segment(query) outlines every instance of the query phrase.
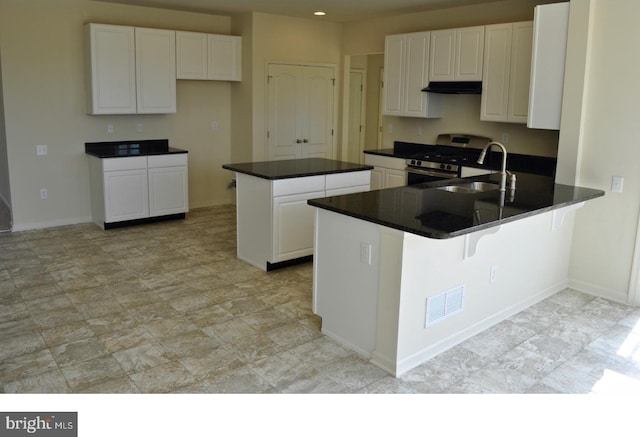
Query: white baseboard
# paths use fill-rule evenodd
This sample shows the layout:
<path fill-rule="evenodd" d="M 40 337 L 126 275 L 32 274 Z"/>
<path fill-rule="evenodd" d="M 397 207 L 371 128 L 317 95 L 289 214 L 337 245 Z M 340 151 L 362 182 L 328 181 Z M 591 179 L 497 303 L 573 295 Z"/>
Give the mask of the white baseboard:
<path fill-rule="evenodd" d="M 367 360 L 371 358 L 371 353 L 362 349 L 355 345 L 350 342 L 346 341 L 340 337 L 325 329 L 321 329 L 321 333 L 335 341 L 341 345 L 347 348 L 356 353 L 363 358 Z"/>
<path fill-rule="evenodd" d="M 84 217 L 67 218 L 59 220 L 45 222 L 27 223 L 22 224 L 14 222 L 12 229 L 13 232 L 25 231 L 32 230 L 49 228 L 70 225 L 89 223 L 92 223 L 92 216 Z"/>
<path fill-rule="evenodd" d="M 588 282 L 570 279 L 568 283 L 568 287 L 580 292 L 582 292 L 596 297 L 600 297 L 605 299 L 624 304 L 629 304 L 630 298 L 626 290 L 616 290 L 604 287 L 594 284 Z"/>

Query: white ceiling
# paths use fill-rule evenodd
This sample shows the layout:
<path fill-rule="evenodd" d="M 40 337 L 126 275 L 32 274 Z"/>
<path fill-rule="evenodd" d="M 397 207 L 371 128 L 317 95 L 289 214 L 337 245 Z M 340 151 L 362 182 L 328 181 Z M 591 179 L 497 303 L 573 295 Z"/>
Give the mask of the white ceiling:
<path fill-rule="evenodd" d="M 313 12 L 317 10 L 325 11 L 327 15 L 321 19 L 337 22 L 345 22 L 376 17 L 425 11 L 481 3 L 493 2 L 497 0 L 100 0 L 111 2 L 195 12 L 225 15 L 255 11 L 258 12 L 297 17 L 313 18 Z"/>

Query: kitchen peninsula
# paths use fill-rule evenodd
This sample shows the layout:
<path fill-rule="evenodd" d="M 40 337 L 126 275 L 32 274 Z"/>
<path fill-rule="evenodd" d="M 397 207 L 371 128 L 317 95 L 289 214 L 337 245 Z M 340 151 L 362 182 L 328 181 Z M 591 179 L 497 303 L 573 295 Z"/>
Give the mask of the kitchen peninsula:
<path fill-rule="evenodd" d="M 268 271 L 295 263 L 307 261 L 312 258 L 314 241 L 314 209 L 306 204 L 309 199 L 366 191 L 370 188 L 371 166 L 320 158 L 299 159 L 225 164 L 223 168 L 235 172 L 237 217 L 237 257 L 263 270 Z"/>
<path fill-rule="evenodd" d="M 314 251 L 313 312 L 322 317 L 322 332 L 362 355 L 393 375 L 398 376 L 440 353 L 566 287 L 573 229 L 574 211 L 588 201 L 604 195 L 603 191 L 554 183 L 551 177 L 518 173 L 517 189 L 500 192 L 497 185 L 500 175 L 492 174 L 313 200 L 307 202 L 316 208 L 316 244 Z"/>

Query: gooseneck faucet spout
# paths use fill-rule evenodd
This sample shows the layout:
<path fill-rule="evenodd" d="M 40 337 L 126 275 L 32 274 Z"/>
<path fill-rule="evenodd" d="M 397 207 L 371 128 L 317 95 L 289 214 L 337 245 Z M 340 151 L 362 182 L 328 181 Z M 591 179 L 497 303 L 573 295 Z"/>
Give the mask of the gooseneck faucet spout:
<path fill-rule="evenodd" d="M 501 150 L 503 155 L 501 173 L 501 177 L 499 187 L 499 191 L 506 192 L 506 182 L 507 172 L 506 167 L 507 157 L 507 153 L 506 149 L 504 145 L 498 142 L 489 142 L 483 149 L 477 161 L 478 164 L 483 164 L 486 154 L 490 147 L 494 145 L 498 146 Z M 511 188 L 515 190 L 515 175 L 511 174 Z"/>

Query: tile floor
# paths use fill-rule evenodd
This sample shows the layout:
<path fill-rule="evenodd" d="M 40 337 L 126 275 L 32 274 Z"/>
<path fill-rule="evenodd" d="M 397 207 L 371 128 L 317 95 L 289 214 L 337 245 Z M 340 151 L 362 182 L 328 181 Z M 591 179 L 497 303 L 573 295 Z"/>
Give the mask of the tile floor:
<path fill-rule="evenodd" d="M 268 273 L 235 259 L 235 208 L 230 205 L 192 211 L 185 220 L 104 231 L 91 224 L 0 234 L 0 391 L 6 393 L 603 393 L 640 393 L 640 310 L 567 289 L 497 325 L 396 379 L 319 333 L 321 320 L 310 311 L 312 270 L 310 263 Z"/>

